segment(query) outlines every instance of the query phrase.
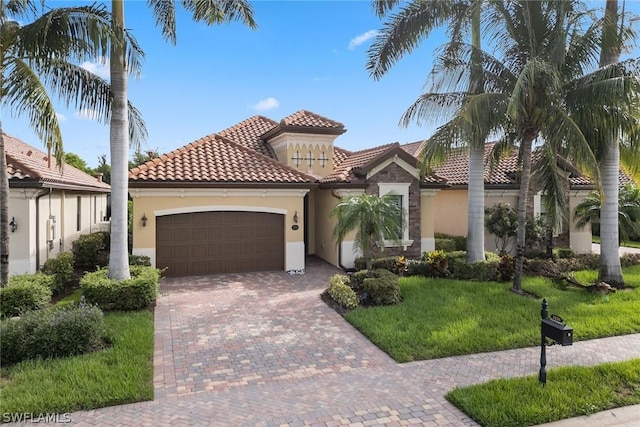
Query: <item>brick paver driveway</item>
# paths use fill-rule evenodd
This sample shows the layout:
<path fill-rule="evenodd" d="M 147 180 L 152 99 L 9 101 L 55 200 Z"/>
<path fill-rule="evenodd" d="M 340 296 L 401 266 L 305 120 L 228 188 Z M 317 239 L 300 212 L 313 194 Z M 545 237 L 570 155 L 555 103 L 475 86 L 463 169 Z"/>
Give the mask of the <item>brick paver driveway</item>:
<path fill-rule="evenodd" d="M 155 313 L 155 400 L 70 414 L 75 425 L 173 426 L 190 425 L 236 426 L 241 425 L 274 426 L 280 425 L 357 426 L 382 425 L 468 426 L 477 425 L 445 400 L 444 394 L 456 386 L 484 382 L 493 378 L 529 375 L 537 372 L 539 365 L 539 349 L 529 348 L 417 362 L 399 365 L 367 340 L 318 298 L 326 287 L 329 276 L 337 271 L 325 263 L 312 259 L 305 275 L 293 276 L 278 272 L 215 276 L 165 280 Z M 548 367 L 573 364 L 589 365 L 640 356 L 640 334 L 575 343 L 572 347 L 549 347 Z"/>

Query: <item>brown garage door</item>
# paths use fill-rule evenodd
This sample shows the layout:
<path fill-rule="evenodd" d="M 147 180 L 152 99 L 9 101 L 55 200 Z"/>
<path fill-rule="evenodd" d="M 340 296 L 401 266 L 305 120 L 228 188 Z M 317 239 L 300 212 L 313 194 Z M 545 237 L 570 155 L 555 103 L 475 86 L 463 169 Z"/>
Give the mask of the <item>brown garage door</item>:
<path fill-rule="evenodd" d="M 252 212 L 235 212 L 206 212 L 161 216 L 157 218 L 156 250 L 157 264 L 159 268 L 167 268 L 166 276 L 183 276 L 284 269 L 284 215 Z"/>

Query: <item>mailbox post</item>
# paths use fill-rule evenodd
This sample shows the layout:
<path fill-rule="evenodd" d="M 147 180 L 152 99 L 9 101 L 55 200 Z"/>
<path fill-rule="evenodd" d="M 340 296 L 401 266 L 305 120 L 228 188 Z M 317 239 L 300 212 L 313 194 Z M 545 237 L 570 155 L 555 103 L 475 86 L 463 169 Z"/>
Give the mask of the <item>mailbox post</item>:
<path fill-rule="evenodd" d="M 553 314 L 549 318 L 548 309 L 548 304 L 545 298 L 543 299 L 541 313 L 541 352 L 539 376 L 539 381 L 543 386 L 546 385 L 546 342 L 547 338 L 551 339 L 552 341 L 551 345 L 556 344 L 560 344 L 564 346 L 572 345 L 573 337 L 573 329 L 565 324 L 560 316 Z"/>

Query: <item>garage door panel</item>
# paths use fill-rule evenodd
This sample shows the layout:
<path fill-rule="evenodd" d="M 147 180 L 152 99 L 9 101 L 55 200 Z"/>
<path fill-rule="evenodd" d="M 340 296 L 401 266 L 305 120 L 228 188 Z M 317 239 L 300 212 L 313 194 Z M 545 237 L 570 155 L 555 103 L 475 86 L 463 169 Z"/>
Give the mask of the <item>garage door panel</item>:
<path fill-rule="evenodd" d="M 157 217 L 157 264 L 159 268 L 168 268 L 167 276 L 180 276 L 270 270 L 282 270 L 284 266 L 284 215 L 254 212 L 198 212 L 200 213 L 183 214 Z"/>

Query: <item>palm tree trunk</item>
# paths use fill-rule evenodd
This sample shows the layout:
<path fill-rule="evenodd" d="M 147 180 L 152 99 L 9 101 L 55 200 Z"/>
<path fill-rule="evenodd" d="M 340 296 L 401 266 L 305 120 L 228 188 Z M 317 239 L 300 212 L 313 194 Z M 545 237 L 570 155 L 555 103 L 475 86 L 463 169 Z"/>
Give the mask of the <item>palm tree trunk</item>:
<path fill-rule="evenodd" d="M 109 277 L 118 280 L 130 278 L 128 259 L 127 212 L 128 190 L 128 163 L 129 131 L 127 109 L 127 68 L 125 54 L 123 46 L 124 36 L 124 0 L 112 0 L 112 13 L 116 38 L 111 47 L 110 69 L 111 87 L 113 97 L 110 127 L 111 183 L 111 201 L 112 205 L 111 230 L 111 240 L 109 266 Z"/>
<path fill-rule="evenodd" d="M 484 144 L 484 137 L 474 127 L 469 151 L 468 204 L 467 259 L 469 263 L 485 259 L 484 252 Z M 475 50 L 472 59 L 472 76 L 470 84 L 470 92 L 474 94 L 481 93 L 483 89 L 482 74 L 482 68 Z M 472 44 L 475 49 L 481 49 L 480 24 L 480 7 L 476 7 L 472 19 Z"/>
<path fill-rule="evenodd" d="M 516 264 L 513 282 L 512 291 L 518 293 L 522 293 L 521 287 L 524 259 L 526 235 L 526 227 L 527 199 L 529 192 L 529 188 L 531 172 L 531 163 L 533 135 L 529 132 L 525 132 L 522 139 L 522 167 L 518 200 L 518 210 L 517 208 L 518 221 L 516 255 Z"/>
<path fill-rule="evenodd" d="M 7 167 L 4 138 L 1 119 L 0 120 L 0 287 L 4 286 L 8 283 L 9 265 L 9 223 L 8 218 L 9 184 L 8 180 Z"/>
<path fill-rule="evenodd" d="M 608 150 L 599 163 L 604 201 L 601 207 L 600 231 L 601 241 L 601 247 L 599 279 L 616 287 L 624 287 L 624 283 L 619 256 L 619 220 L 618 216 L 619 180 L 619 163 L 620 159 L 619 142 L 616 138 L 612 138 L 607 142 Z M 620 52 L 619 41 L 607 47 L 604 41 L 612 42 L 617 36 L 617 20 L 618 0 L 607 0 L 605 10 L 605 27 L 603 31 L 603 45 L 601 49 L 600 62 L 601 67 L 619 62 Z"/>

